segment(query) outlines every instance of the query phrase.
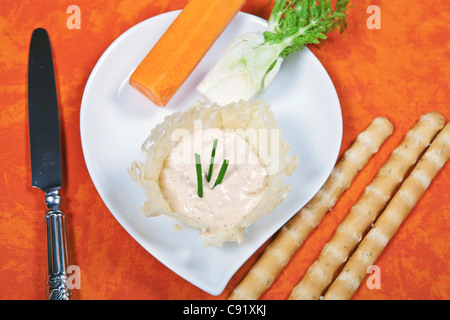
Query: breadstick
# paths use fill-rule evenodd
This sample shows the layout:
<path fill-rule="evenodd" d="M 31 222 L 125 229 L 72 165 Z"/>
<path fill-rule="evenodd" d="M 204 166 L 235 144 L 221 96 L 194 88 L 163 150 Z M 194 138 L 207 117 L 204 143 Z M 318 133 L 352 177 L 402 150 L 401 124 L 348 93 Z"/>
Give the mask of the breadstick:
<path fill-rule="evenodd" d="M 381 168 L 372 183 L 368 185 L 360 198 L 350 210 L 346 218 L 338 227 L 333 237 L 324 247 L 318 258 L 310 267 L 300 282 L 293 290 L 288 299 L 307 300 L 319 299 L 324 290 L 328 287 L 339 267 L 343 264 L 360 241 L 364 233 L 368 229 L 385 206 L 395 189 L 401 182 L 409 169 L 415 164 L 422 153 L 445 124 L 445 118 L 435 111 L 422 115 L 416 124 L 407 134 L 401 143 L 393 152 L 390 157 Z"/>
<path fill-rule="evenodd" d="M 388 243 L 416 204 L 436 175 L 445 164 L 450 157 L 450 124 L 448 123 L 433 141 L 428 149 L 396 193 L 373 227 L 364 238 L 348 262 L 347 262 L 342 271 L 329 288 L 325 294 L 324 299 L 333 300 L 350 299 L 359 286 L 366 274 L 367 268 L 373 265 Z"/>
<path fill-rule="evenodd" d="M 366 164 L 393 131 L 393 126 L 386 117 L 378 117 L 362 132 L 358 136 L 356 140 L 339 161 L 332 171 L 330 176 L 323 186 L 310 202 L 283 226 L 276 237 L 267 247 L 250 271 L 233 291 L 228 299 L 249 300 L 256 300 L 270 287 L 280 272 L 288 262 L 293 254 L 301 245 L 308 236 L 317 226 L 328 211 L 332 208 L 339 197 L 350 185 L 356 175 Z"/>

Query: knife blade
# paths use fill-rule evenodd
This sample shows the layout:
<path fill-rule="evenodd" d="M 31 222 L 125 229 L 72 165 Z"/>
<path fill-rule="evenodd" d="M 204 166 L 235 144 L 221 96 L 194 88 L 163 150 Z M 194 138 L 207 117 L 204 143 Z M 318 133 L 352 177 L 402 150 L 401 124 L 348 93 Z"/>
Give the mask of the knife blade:
<path fill-rule="evenodd" d="M 33 31 L 30 43 L 28 71 L 28 108 L 32 186 L 41 189 L 45 194 L 45 202 L 48 209 L 46 213 L 48 261 L 48 300 L 69 300 L 71 296 L 68 284 L 67 270 L 68 264 L 65 227 L 65 215 L 60 209 L 62 198 L 59 193 L 62 183 L 61 144 L 60 139 L 59 116 L 53 60 L 49 37 L 47 31 L 41 27 Z"/>

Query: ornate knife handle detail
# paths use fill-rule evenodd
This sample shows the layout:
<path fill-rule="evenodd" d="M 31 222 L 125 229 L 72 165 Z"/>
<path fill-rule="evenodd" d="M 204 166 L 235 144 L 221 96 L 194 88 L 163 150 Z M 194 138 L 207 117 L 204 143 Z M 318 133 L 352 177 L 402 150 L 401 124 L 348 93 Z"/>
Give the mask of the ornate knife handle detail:
<path fill-rule="evenodd" d="M 50 210 L 46 214 L 47 233 L 48 255 L 48 268 L 49 272 L 48 287 L 48 298 L 51 300 L 70 300 L 71 294 L 68 284 L 68 278 L 66 272 L 68 265 L 68 261 L 65 226 L 65 216 L 63 212 L 58 209 L 62 199 L 57 189 L 56 191 L 47 192 L 45 201 L 47 206 Z"/>

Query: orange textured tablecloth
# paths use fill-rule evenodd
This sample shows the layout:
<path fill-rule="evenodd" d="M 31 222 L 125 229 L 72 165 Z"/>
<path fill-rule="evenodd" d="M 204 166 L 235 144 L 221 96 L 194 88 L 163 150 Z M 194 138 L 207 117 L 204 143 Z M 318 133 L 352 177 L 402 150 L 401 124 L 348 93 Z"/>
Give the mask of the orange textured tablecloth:
<path fill-rule="evenodd" d="M 50 34 L 53 50 L 63 132 L 64 186 L 62 190 L 67 221 L 67 232 L 70 264 L 79 266 L 81 273 L 81 289 L 73 289 L 73 299 L 225 299 L 257 259 L 260 249 L 237 271 L 221 296 L 211 296 L 186 281 L 165 267 L 138 244 L 120 225 L 109 212 L 96 191 L 85 166 L 80 139 L 80 105 L 86 81 L 100 56 L 118 36 L 137 23 L 164 12 L 183 8 L 187 0 L 70 0 L 19 0 L 0 2 L 0 138 L 1 142 L 0 163 L 0 299 L 46 299 L 47 272 L 43 196 L 40 191 L 31 187 L 27 108 L 27 67 L 30 36 L 35 27 L 45 27 Z M 285 299 L 309 267 L 383 163 L 422 114 L 435 109 L 450 120 L 450 63 L 450 28 L 448 17 L 450 2 L 442 0 L 430 2 L 365 0 L 352 2 L 356 4 L 349 12 L 347 29 L 342 35 L 332 34 L 323 48 L 310 47 L 327 70 L 336 87 L 341 103 L 343 119 L 343 137 L 341 154 L 364 128 L 377 116 L 387 116 L 395 126 L 395 131 L 330 212 L 293 257 L 263 299 Z M 448 163 L 437 176 L 376 263 L 381 269 L 381 289 L 370 289 L 363 283 L 352 299 L 450 299 L 450 167 Z M 271 7 L 268 0 L 249 0 L 242 10 L 267 19 Z M 381 10 L 381 29 L 369 29 L 367 7 L 377 5 Z M 70 15 L 66 9 L 71 5 L 79 6 L 81 15 L 80 29 L 68 29 L 67 22 Z"/>

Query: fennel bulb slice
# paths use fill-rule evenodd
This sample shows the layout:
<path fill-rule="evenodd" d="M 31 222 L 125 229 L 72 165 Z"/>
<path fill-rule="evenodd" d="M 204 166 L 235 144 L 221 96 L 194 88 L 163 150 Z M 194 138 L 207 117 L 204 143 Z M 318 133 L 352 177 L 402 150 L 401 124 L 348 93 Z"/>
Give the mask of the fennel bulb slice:
<path fill-rule="evenodd" d="M 278 72 L 283 59 L 280 54 L 283 49 L 281 46 L 266 45 L 264 36 L 262 32 L 255 33 L 246 33 L 236 38 L 227 48 L 224 53 L 198 86 L 197 89 L 205 98 L 211 104 L 217 104 L 222 106 L 242 100 L 249 101 L 266 88 L 268 87 Z"/>
<path fill-rule="evenodd" d="M 275 78 L 285 57 L 296 50 L 301 50 L 306 44 L 319 44 L 327 38 L 326 33 L 336 30 L 343 32 L 346 27 L 346 12 L 350 0 L 336 0 L 334 9 L 330 0 L 275 0 L 271 14 L 268 20 L 268 25 L 265 32 L 256 32 L 243 34 L 232 41 L 216 63 L 197 87 L 198 92 L 211 104 L 225 105 L 242 100 L 249 101 L 253 99 L 267 88 Z"/>

